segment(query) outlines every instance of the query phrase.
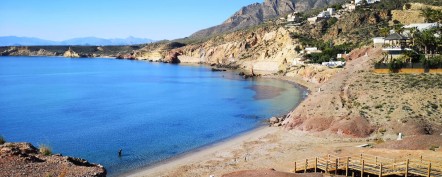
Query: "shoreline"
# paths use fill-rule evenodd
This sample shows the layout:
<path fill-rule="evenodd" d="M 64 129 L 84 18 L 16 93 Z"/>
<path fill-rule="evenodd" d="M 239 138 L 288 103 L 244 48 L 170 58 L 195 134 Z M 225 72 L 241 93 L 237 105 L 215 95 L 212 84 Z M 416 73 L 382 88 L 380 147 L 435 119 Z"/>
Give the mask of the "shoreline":
<path fill-rule="evenodd" d="M 248 140 L 255 139 L 268 135 L 277 133 L 279 131 L 285 131 L 280 127 L 273 127 L 270 125 L 262 125 L 257 127 L 250 130 L 247 130 L 242 133 L 227 138 L 217 142 L 212 143 L 168 159 L 163 160 L 150 165 L 133 170 L 117 175 L 118 176 L 127 176 L 131 177 L 146 176 L 159 176 L 165 171 L 176 168 L 180 166 L 188 164 L 192 162 L 198 161 L 198 159 L 203 159 L 208 155 L 221 151 L 225 151 L 231 148 L 232 146 L 240 144 Z M 310 94 L 304 95 L 305 92 L 310 93 L 315 86 L 313 86 L 313 83 L 309 84 L 302 83 L 297 81 L 298 78 L 287 78 L 287 76 L 264 76 L 257 78 L 268 79 L 273 79 L 278 80 L 292 84 L 297 88 L 301 90 L 301 95 L 299 103 L 294 106 L 288 113 L 296 109 L 303 101 L 307 99 Z M 199 64 L 196 65 L 190 64 L 189 64 L 183 66 L 187 66 L 202 66 L 201 65 L 210 67 L 209 65 Z M 237 72 L 241 70 L 231 70 L 231 69 L 226 72 Z M 271 119 L 268 118 L 264 120 Z"/>
<path fill-rule="evenodd" d="M 208 155 L 227 149 L 231 147 L 239 144 L 245 141 L 261 137 L 278 131 L 281 129 L 278 127 L 261 126 L 256 128 L 238 135 L 207 145 L 185 153 L 175 157 L 170 158 L 152 165 L 147 166 L 133 171 L 127 172 L 117 176 L 127 176 L 131 177 L 144 176 L 156 176 L 161 175 L 162 171 L 182 165 L 185 165 L 193 161 L 200 159 L 202 159 Z"/>

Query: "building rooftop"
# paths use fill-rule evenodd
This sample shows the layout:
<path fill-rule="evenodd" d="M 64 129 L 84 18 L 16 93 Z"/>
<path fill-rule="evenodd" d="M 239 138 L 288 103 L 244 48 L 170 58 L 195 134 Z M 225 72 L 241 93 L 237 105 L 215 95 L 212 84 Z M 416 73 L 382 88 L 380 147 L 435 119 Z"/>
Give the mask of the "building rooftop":
<path fill-rule="evenodd" d="M 407 40 L 410 38 L 403 36 L 405 35 L 402 35 L 397 33 L 393 33 L 391 34 L 384 39 L 387 40 Z"/>

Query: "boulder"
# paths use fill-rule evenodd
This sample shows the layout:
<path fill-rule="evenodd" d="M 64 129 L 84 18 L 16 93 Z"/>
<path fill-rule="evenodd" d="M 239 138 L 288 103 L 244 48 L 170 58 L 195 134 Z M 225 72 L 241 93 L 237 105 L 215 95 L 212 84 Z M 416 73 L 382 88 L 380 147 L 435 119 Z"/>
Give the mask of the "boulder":
<path fill-rule="evenodd" d="M 269 123 L 271 124 L 275 124 L 279 123 L 279 119 L 275 117 L 273 117 L 269 119 Z"/>

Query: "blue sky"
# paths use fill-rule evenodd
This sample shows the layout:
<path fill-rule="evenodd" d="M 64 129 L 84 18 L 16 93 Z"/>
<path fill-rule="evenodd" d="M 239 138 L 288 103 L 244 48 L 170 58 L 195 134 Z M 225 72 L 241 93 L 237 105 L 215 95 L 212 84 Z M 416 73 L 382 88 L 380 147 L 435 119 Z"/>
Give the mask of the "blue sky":
<path fill-rule="evenodd" d="M 263 0 L 1 0 L 0 11 L 0 36 L 18 36 L 35 37 L 52 40 L 63 40 L 71 38 L 80 37 L 124 38 L 130 36 L 149 38 L 158 40 L 163 39 L 172 39 L 185 37 L 199 30 L 216 25 L 221 23 L 242 7 L 257 2 L 263 2 Z"/>

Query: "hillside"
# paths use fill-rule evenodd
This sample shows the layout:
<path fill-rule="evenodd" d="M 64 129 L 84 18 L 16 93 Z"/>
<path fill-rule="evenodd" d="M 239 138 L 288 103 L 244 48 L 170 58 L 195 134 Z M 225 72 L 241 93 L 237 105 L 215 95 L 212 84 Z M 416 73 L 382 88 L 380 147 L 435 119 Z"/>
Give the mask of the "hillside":
<path fill-rule="evenodd" d="M 139 46 L 31 46 L 27 47 L 0 47 L 0 56 L 62 56 L 70 49 L 82 57 L 116 57 L 122 54 L 130 53 L 136 50 L 142 48 Z"/>
<path fill-rule="evenodd" d="M 214 35 L 246 28 L 254 26 L 261 24 L 266 21 L 282 16 L 284 16 L 295 11 L 301 12 L 315 8 L 321 8 L 326 7 L 332 4 L 345 2 L 342 0 L 279 0 L 266 0 L 262 3 L 256 3 L 242 8 L 237 12 L 220 25 L 205 29 L 197 32 L 191 35 L 190 37 L 205 37 Z"/>
<path fill-rule="evenodd" d="M 349 62 L 342 71 L 332 77 L 327 81 L 321 84 L 316 85 L 316 89 L 312 91 L 311 96 L 289 114 L 285 124 L 286 128 L 312 132 L 324 132 L 357 137 L 364 137 L 372 135 L 378 138 L 389 139 L 395 139 L 398 133 L 402 133 L 407 136 L 416 135 L 438 134 L 442 133 L 442 121 L 440 118 L 442 110 L 442 82 L 438 79 L 439 75 L 426 74 L 422 75 L 380 74 L 376 74 L 372 72 L 372 64 L 382 56 L 380 48 L 363 48 L 353 52 L 363 56 Z M 365 52 L 369 55 L 364 56 Z"/>

